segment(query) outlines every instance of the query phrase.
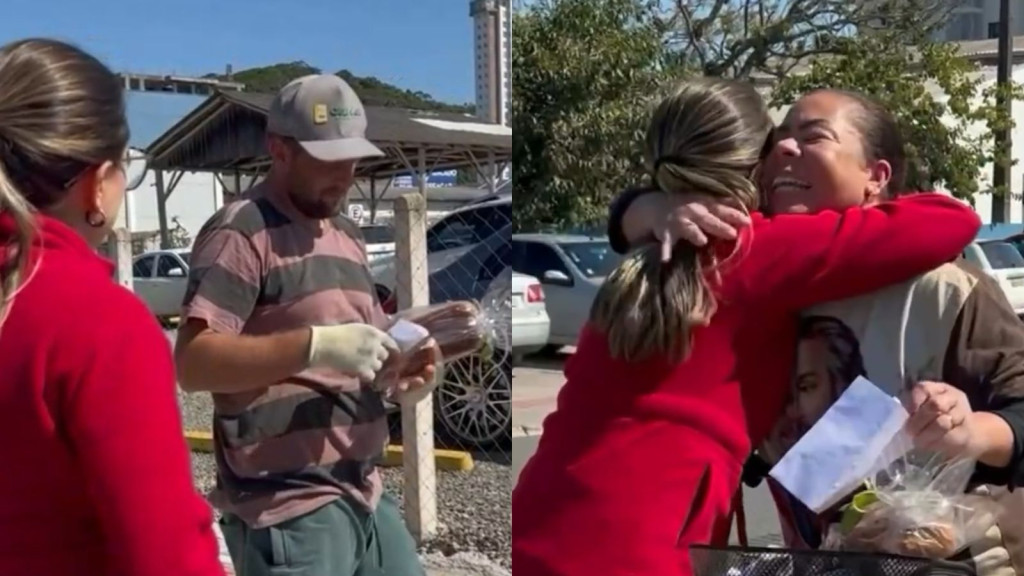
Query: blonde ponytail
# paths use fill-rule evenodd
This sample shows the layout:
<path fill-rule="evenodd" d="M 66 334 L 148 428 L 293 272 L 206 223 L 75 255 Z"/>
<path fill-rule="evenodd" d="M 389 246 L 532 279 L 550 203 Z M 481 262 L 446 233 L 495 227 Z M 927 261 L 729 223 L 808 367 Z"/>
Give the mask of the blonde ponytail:
<path fill-rule="evenodd" d="M 645 161 L 651 181 L 666 194 L 700 193 L 747 210 L 757 209 L 758 187 L 750 180 L 772 124 L 762 101 L 751 85 L 729 80 L 698 79 L 682 83 L 656 108 L 647 131 Z M 708 277 L 718 264 L 713 246 L 699 248 L 683 243 L 674 247 L 669 263 L 662 262 L 660 245 L 648 245 L 635 249 L 605 281 L 594 300 L 590 318 L 593 325 L 606 334 L 611 356 L 628 360 L 637 360 L 659 353 L 675 363 L 685 359 L 691 351 L 693 328 L 708 325 L 718 306 Z"/>
<path fill-rule="evenodd" d="M 10 179 L 2 162 L 0 162 L 0 216 L 13 218 L 15 226 L 15 235 L 13 241 L 2 246 L 4 257 L 0 258 L 0 330 L 16 295 L 28 273 L 31 243 L 35 230 L 35 221 L 32 208 Z"/>

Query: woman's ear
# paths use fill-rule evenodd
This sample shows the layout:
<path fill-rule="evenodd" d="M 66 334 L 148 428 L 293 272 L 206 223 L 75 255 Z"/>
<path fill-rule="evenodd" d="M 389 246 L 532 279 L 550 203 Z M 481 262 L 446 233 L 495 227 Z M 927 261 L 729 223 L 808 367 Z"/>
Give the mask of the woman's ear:
<path fill-rule="evenodd" d="M 110 196 L 117 193 L 117 189 L 119 182 L 123 176 L 121 166 L 111 161 L 105 161 L 94 170 L 90 188 L 87 193 L 87 208 L 92 211 L 102 211 L 107 202 L 111 199 Z"/>
<path fill-rule="evenodd" d="M 869 204 L 881 201 L 884 197 L 892 176 L 892 168 L 890 163 L 885 160 L 876 160 L 869 167 L 869 179 L 865 188 L 864 204 Z"/>

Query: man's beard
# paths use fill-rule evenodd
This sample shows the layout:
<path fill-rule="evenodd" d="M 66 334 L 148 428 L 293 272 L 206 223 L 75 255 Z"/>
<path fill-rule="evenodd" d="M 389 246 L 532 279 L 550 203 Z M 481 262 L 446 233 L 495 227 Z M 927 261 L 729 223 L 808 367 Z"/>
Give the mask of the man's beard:
<path fill-rule="evenodd" d="M 332 195 L 324 194 L 312 199 L 299 196 L 296 192 L 292 192 L 291 197 L 292 203 L 299 212 L 310 219 L 327 219 L 335 217 L 339 214 L 346 208 L 347 201 L 347 195 L 343 194 L 336 197 Z M 292 190 L 298 190 L 302 188 L 292 188 Z"/>

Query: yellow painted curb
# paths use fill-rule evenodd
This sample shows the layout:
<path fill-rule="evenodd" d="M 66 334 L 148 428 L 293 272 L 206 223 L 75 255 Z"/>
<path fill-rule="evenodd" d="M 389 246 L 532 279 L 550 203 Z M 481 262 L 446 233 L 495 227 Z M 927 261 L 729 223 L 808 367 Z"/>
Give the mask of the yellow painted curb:
<path fill-rule="evenodd" d="M 475 463 L 471 454 L 463 451 L 435 449 L 435 462 L 438 469 L 449 471 L 470 471 L 474 469 Z M 185 431 L 186 443 L 193 452 L 212 453 L 214 450 L 212 433 L 201 431 Z M 382 465 L 392 467 L 403 466 L 403 447 L 396 445 L 388 445 L 385 451 Z"/>
<path fill-rule="evenodd" d="M 436 467 L 441 470 L 452 471 L 470 471 L 474 469 L 475 463 L 471 454 L 463 451 L 434 449 Z M 390 445 L 386 448 L 382 465 L 385 466 L 397 467 L 403 465 L 403 447 L 396 445 Z"/>
<path fill-rule="evenodd" d="M 212 433 L 201 431 L 185 431 L 185 435 L 186 441 L 191 451 L 203 453 L 214 453 L 214 448 Z"/>

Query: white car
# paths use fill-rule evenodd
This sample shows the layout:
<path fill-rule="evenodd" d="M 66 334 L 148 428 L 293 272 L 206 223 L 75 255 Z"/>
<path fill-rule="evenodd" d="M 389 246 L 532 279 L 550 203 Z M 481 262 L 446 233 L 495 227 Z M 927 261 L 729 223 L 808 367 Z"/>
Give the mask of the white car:
<path fill-rule="evenodd" d="M 994 240 L 992 241 L 980 241 L 970 244 L 964 251 L 963 255 L 966 260 L 977 266 L 996 280 L 1006 295 L 1015 312 L 1020 316 L 1024 316 L 1024 257 L 1014 245 L 1006 241 Z"/>
<path fill-rule="evenodd" d="M 392 226 L 380 225 L 364 225 L 360 227 L 366 244 L 366 249 L 368 260 L 371 263 L 382 258 L 395 255 L 395 249 L 394 230 Z"/>
<path fill-rule="evenodd" d="M 506 229 L 512 221 L 512 194 L 500 194 L 467 205 L 451 212 L 427 230 L 426 241 L 428 274 L 443 269 L 454 263 L 473 248 L 491 236 Z M 394 293 L 395 281 L 395 256 L 385 256 L 371 262 L 371 271 L 375 281 L 378 295 L 382 303 L 388 303 Z"/>
<path fill-rule="evenodd" d="M 135 293 L 145 302 L 154 315 L 160 318 L 179 316 L 187 286 L 191 250 L 187 248 L 151 252 L 143 254 L 136 258 L 133 265 L 133 285 Z"/>
<path fill-rule="evenodd" d="M 514 234 L 511 241 L 513 270 L 539 278 L 543 286 L 551 324 L 549 341 L 552 349 L 575 345 L 580 331 L 588 319 L 592 303 L 606 276 L 616 269 L 623 259 L 611 249 L 608 238 L 576 235 L 535 234 Z"/>
<path fill-rule="evenodd" d="M 540 281 L 533 277 L 517 273 L 512 273 L 512 328 L 511 341 L 513 358 L 518 358 L 539 351 L 547 345 L 550 331 L 550 321 L 545 304 L 544 292 Z"/>

